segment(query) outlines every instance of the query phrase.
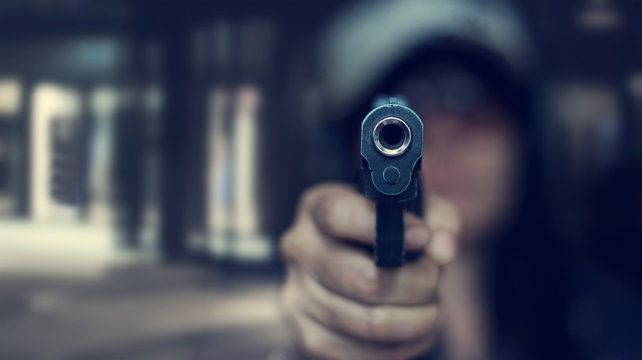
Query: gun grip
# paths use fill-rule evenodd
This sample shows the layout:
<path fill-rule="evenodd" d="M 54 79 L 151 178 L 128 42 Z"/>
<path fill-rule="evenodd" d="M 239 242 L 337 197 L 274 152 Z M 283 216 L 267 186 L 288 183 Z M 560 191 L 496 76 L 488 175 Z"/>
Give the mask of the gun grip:
<path fill-rule="evenodd" d="M 404 249 L 404 224 L 403 215 L 404 207 L 402 203 L 388 202 L 377 202 L 376 207 L 377 218 L 376 221 L 376 238 L 374 250 L 374 256 L 376 267 L 392 268 L 401 267 L 404 263 L 405 254 Z"/>

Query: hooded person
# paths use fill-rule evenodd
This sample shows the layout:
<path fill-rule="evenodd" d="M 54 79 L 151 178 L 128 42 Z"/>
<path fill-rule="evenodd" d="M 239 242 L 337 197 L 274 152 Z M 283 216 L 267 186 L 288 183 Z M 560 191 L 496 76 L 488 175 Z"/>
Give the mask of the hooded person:
<path fill-rule="evenodd" d="M 537 79 L 535 49 L 518 16 L 503 4 L 488 1 L 440 0 L 361 1 L 336 17 L 323 35 L 318 58 L 326 112 L 327 166 L 338 170 L 334 183 L 320 183 L 304 194 L 295 220 L 281 240 L 281 250 L 287 265 L 287 277 L 283 290 L 285 308 L 290 317 L 301 356 L 315 358 L 416 358 L 457 360 L 490 359 L 567 359 L 575 357 L 567 334 L 566 315 L 569 296 L 566 257 L 548 219 L 538 146 L 539 125 L 533 117 L 533 97 Z M 349 243 L 372 243 L 374 217 L 373 204 L 348 186 L 358 167 L 358 126 L 376 98 L 383 94 L 402 97 L 424 122 L 424 153 L 420 175 L 421 217 L 406 214 L 406 234 L 425 234 L 425 239 L 406 238 L 406 245 L 424 250 L 424 259 L 397 270 L 376 269 L 366 254 Z"/>

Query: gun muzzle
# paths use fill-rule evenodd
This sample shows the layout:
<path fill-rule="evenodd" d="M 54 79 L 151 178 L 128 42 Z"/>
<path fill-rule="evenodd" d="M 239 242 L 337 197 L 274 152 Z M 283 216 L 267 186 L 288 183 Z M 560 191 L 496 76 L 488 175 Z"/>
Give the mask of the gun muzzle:
<path fill-rule="evenodd" d="M 388 117 L 378 122 L 375 126 L 373 132 L 373 138 L 375 146 L 383 155 L 391 157 L 402 155 L 408 148 L 412 139 L 411 131 L 407 123 L 400 119 L 395 117 Z"/>

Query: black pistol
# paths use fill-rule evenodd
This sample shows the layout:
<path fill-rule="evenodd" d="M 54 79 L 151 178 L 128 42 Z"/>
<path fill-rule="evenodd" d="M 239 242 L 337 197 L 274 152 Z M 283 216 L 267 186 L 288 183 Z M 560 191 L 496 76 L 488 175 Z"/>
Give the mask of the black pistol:
<path fill-rule="evenodd" d="M 374 249 L 374 259 L 377 266 L 391 268 L 403 266 L 405 260 L 404 245 L 404 228 L 403 211 L 408 201 L 416 198 L 418 194 L 418 172 L 421 166 L 423 151 L 423 123 L 417 114 L 394 96 L 383 100 L 379 99 L 363 120 L 361 126 L 361 165 L 360 184 L 366 196 L 376 201 L 376 241 Z"/>

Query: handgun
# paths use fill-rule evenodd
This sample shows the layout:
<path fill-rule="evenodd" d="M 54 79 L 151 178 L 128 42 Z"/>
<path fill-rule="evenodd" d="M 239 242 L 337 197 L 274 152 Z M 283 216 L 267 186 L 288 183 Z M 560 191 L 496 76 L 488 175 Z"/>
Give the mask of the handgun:
<path fill-rule="evenodd" d="M 366 115 L 361 124 L 361 172 L 360 181 L 362 190 L 367 197 L 376 201 L 376 238 L 373 254 L 375 263 L 378 267 L 393 268 L 402 266 L 406 258 L 404 250 L 404 226 L 403 213 L 407 203 L 418 197 L 418 172 L 421 167 L 423 152 L 423 124 L 419 116 L 405 104 L 401 97 L 381 97 L 376 100 L 371 111 Z"/>

